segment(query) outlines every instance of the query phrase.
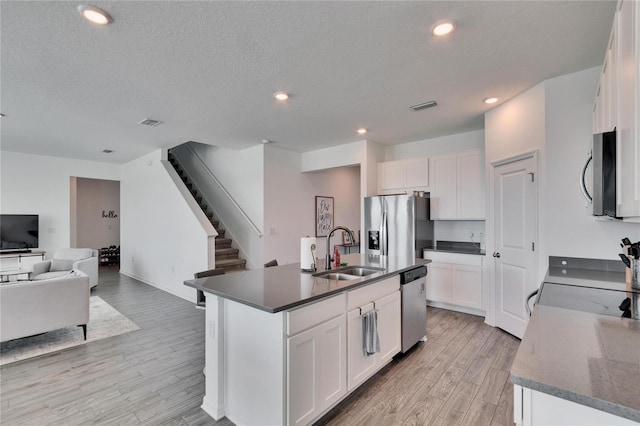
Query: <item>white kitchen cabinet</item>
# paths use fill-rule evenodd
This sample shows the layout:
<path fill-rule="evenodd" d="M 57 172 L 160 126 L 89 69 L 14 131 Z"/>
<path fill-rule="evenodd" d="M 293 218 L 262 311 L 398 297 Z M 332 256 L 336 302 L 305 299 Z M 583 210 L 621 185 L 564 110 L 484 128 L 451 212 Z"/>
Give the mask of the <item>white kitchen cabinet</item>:
<path fill-rule="evenodd" d="M 484 166 L 483 153 L 474 151 L 435 157 L 431 157 L 432 167 L 431 190 L 431 218 L 437 220 L 483 220 L 485 216 Z"/>
<path fill-rule="evenodd" d="M 375 307 L 378 311 L 378 318 L 377 327 L 380 344 L 380 352 L 375 355 L 378 357 L 378 364 L 383 365 L 390 361 L 401 349 L 401 293 L 397 291 L 381 299 L 375 300 Z"/>
<path fill-rule="evenodd" d="M 395 277 L 388 280 L 382 281 L 377 288 L 354 290 L 359 294 L 354 294 L 352 306 L 347 315 L 348 355 L 347 370 L 347 387 L 350 392 L 357 387 L 392 359 L 401 349 L 401 328 L 399 278 Z M 362 316 L 374 309 L 377 309 L 377 327 L 380 345 L 380 352 L 366 357 L 363 350 L 363 333 Z M 383 297 L 379 293 L 386 293 Z M 362 290 L 368 292 L 363 294 Z M 389 289 L 393 290 L 389 294 Z"/>
<path fill-rule="evenodd" d="M 457 219 L 458 214 L 457 205 L 457 196 L 458 192 L 457 187 L 457 155 L 447 155 L 449 156 L 432 157 L 433 181 L 433 186 L 431 194 L 430 205 L 431 219 Z"/>
<path fill-rule="evenodd" d="M 616 195 L 618 215 L 627 218 L 640 218 L 640 134 L 638 127 L 640 119 L 640 7 L 637 2 L 626 0 L 619 3 L 620 7 L 615 17 L 612 34 L 617 34 L 617 96 L 616 109 L 611 111 L 617 115 L 617 138 L 616 183 L 617 191 Z"/>
<path fill-rule="evenodd" d="M 447 263 L 438 263 L 434 262 L 427 265 L 428 269 L 426 291 L 426 297 L 428 301 L 451 303 L 452 299 L 452 282 L 451 265 Z"/>
<path fill-rule="evenodd" d="M 389 193 L 397 193 L 401 192 L 410 193 L 416 190 L 429 190 L 429 157 L 417 158 L 384 162 L 378 163 L 378 191 L 380 194 Z"/>
<path fill-rule="evenodd" d="M 287 352 L 288 372 L 287 376 L 288 408 L 288 414 L 289 424 L 296 425 L 309 423 L 325 410 L 341 399 L 346 393 L 346 318 L 344 314 L 338 317 L 323 323 L 287 339 Z"/>
<path fill-rule="evenodd" d="M 482 284 L 481 267 L 477 266 L 459 265 L 451 265 L 451 303 L 457 305 L 480 309 L 482 308 Z"/>
<path fill-rule="evenodd" d="M 412 189 L 429 188 L 429 157 L 425 158 L 421 158 L 405 160 L 406 189 Z"/>
<path fill-rule="evenodd" d="M 426 297 L 428 304 L 435 306 L 469 313 L 482 314 L 482 256 L 425 251 L 425 258 L 431 259 L 433 263 L 427 264 L 427 286 Z"/>
<path fill-rule="evenodd" d="M 320 327 L 320 394 L 321 410 L 325 410 L 341 399 L 347 393 L 347 368 L 346 345 L 347 339 L 346 314 L 325 323 Z"/>
<path fill-rule="evenodd" d="M 373 308 L 373 304 L 368 304 L 370 305 L 362 307 L 368 310 L 361 313 L 360 308 L 356 308 L 348 312 L 347 316 L 348 326 L 348 370 L 347 383 L 349 391 L 354 389 L 363 382 L 375 372 L 376 360 L 376 356 L 365 356 L 363 350 L 363 337 L 362 314 L 367 312 Z"/>
<path fill-rule="evenodd" d="M 631 420 L 548 394 L 519 386 L 514 384 L 514 424 L 521 426 L 550 425 L 585 425 L 638 425 Z"/>
<path fill-rule="evenodd" d="M 406 169 L 404 161 L 392 161 L 388 162 L 379 163 L 379 189 L 380 191 L 404 189 L 406 186 Z"/>
<path fill-rule="evenodd" d="M 307 424 L 320 413 L 319 393 L 320 389 L 320 370 L 318 353 L 320 345 L 320 333 L 319 328 L 314 328 L 287 339 L 287 352 L 288 368 L 287 385 L 289 406 L 288 423 L 294 425 Z"/>

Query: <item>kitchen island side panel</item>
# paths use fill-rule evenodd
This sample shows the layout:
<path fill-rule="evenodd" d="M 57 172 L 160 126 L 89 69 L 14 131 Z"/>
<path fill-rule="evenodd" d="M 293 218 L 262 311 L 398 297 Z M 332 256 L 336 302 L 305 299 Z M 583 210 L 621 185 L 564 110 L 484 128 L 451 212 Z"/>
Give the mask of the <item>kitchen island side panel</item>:
<path fill-rule="evenodd" d="M 285 424 L 285 407 L 284 394 L 285 372 L 284 313 L 268 313 L 233 301 L 225 300 L 225 338 L 225 412 L 227 417 L 236 424 L 249 425 L 278 425 Z"/>

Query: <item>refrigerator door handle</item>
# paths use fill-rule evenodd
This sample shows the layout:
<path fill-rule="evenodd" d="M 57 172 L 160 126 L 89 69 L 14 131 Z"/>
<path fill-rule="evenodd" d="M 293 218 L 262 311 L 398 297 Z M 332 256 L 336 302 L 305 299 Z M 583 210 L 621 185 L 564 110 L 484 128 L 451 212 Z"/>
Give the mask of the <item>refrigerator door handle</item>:
<path fill-rule="evenodd" d="M 380 245 L 381 255 L 387 255 L 387 220 L 386 211 L 383 211 L 382 217 L 381 230 Z"/>

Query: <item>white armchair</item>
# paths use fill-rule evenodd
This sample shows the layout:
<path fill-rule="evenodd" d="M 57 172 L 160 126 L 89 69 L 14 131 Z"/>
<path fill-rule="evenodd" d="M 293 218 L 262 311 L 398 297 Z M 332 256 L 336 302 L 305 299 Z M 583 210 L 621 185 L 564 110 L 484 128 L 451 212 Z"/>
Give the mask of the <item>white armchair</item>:
<path fill-rule="evenodd" d="M 98 251 L 88 248 L 64 248 L 55 251 L 52 259 L 33 264 L 33 271 L 31 276 L 31 280 L 41 280 L 62 277 L 69 274 L 75 270 L 80 270 L 89 276 L 90 289 L 98 285 Z"/>

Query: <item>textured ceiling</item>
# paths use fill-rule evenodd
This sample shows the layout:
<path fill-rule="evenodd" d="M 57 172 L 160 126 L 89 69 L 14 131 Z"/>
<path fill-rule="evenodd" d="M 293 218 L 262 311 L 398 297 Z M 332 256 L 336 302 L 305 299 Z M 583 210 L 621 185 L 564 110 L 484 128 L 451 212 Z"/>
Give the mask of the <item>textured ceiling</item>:
<path fill-rule="evenodd" d="M 1 111 L 1 149 L 6 150 L 123 163 L 160 147 L 170 147 L 190 140 L 221 146 L 243 148 L 258 145 L 262 139 L 274 140 L 276 145 L 301 152 L 363 139 L 354 132 L 359 127 L 369 128 L 369 139 L 390 145 L 483 128 L 483 114 L 490 108 L 481 99 L 497 95 L 502 102 L 545 79 L 602 64 L 616 1 L 573 1 L 328 2 L 99 1 L 90 3 L 108 11 L 115 20 L 110 26 L 97 27 L 81 19 L 75 8 L 80 2 L 1 1 Z M 458 30 L 441 40 L 430 36 L 429 27 L 442 18 L 455 19 Z M 434 99 L 439 107 L 413 113 L 408 106 Z M 293 94 L 285 104 L 273 100 L 272 93 L 281 90 Z M 147 127 L 136 124 L 147 117 L 164 121 L 159 127 Z M 114 149 L 113 155 L 101 154 L 104 148 Z"/>

